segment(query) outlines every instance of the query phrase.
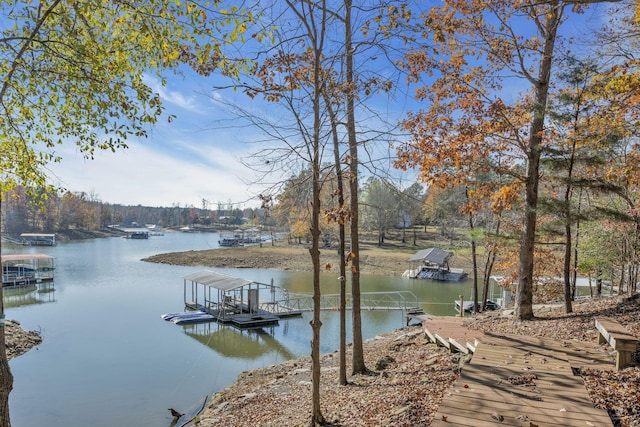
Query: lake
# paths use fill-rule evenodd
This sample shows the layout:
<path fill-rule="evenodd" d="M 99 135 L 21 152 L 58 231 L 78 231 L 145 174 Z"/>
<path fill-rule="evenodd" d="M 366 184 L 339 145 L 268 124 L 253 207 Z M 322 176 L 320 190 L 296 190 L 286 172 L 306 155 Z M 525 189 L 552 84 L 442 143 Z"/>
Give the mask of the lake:
<path fill-rule="evenodd" d="M 145 240 L 112 238 L 63 243 L 53 247 L 26 247 L 3 244 L 3 253 L 45 253 L 55 257 L 54 292 L 18 291 L 5 290 L 5 310 L 8 318 L 20 321 L 24 329 L 41 331 L 43 340 L 41 344 L 24 355 L 9 361 L 15 379 L 10 401 L 12 427 L 28 427 L 43 425 L 50 427 L 147 425 L 152 426 L 170 426 L 172 419 L 167 408 L 172 407 L 184 411 L 205 396 L 213 394 L 232 383 L 240 372 L 278 363 L 285 360 L 310 354 L 310 312 L 301 317 L 282 320 L 278 326 L 249 331 L 242 331 L 215 323 L 179 326 L 161 319 L 162 313 L 183 310 L 183 277 L 203 268 L 175 266 L 142 262 L 142 258 L 159 253 L 217 248 L 219 235 L 214 233 L 167 233 Z M 449 283 L 363 275 L 361 292 L 412 291 L 426 311 L 433 314 L 454 314 L 453 301 L 462 293 L 467 299 L 471 293 L 471 282 Z M 274 284 L 292 292 L 312 292 L 311 273 L 244 269 L 210 269 L 251 280 Z M 405 326 L 402 311 L 366 311 L 362 313 L 364 339 Z M 339 348 L 339 320 L 337 312 L 327 311 L 322 314 L 321 352 L 332 352 Z M 322 292 L 339 293 L 337 274 L 322 272 Z"/>

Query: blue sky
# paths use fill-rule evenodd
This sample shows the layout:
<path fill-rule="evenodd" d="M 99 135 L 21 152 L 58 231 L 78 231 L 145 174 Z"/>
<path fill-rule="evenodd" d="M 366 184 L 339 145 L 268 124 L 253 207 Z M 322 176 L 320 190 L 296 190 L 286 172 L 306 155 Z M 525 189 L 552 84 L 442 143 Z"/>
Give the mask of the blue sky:
<path fill-rule="evenodd" d="M 67 145 L 58 150 L 63 162 L 49 166 L 52 180 L 70 191 L 91 193 L 104 202 L 131 205 L 159 206 L 186 205 L 202 206 L 202 198 L 212 204 L 233 202 L 241 206 L 255 206 L 258 202 L 249 200 L 261 191 L 252 183 L 253 176 L 241 161 L 254 148 L 241 142 L 252 137 L 232 128 L 224 129 L 218 121 L 226 116 L 221 107 L 207 93 L 207 80 L 193 75 L 173 76 L 163 88 L 155 78 L 148 78 L 148 84 L 161 95 L 167 113 L 150 131 L 148 138 L 130 140 L 126 150 L 97 152 L 93 160 L 84 159 L 75 146 Z M 174 114 L 178 117 L 169 124 L 167 114 Z"/>
<path fill-rule="evenodd" d="M 250 99 L 240 91 L 229 90 L 214 92 L 215 78 L 202 78 L 186 70 L 183 76 L 168 75 L 167 85 L 162 87 L 155 78 L 148 78 L 148 84 L 161 95 L 167 113 L 178 117 L 169 124 L 164 116 L 151 130 L 147 139 L 129 140 L 129 149 L 113 152 L 97 152 L 94 160 L 85 160 L 73 145 L 61 146 L 56 152 L 64 159 L 58 164 L 51 164 L 49 168 L 52 181 L 71 191 L 92 194 L 104 202 L 131 205 L 159 206 L 190 205 L 201 207 L 204 199 L 212 206 L 233 202 L 238 208 L 259 206 L 256 196 L 269 185 L 241 162 L 265 144 L 264 137 L 256 128 L 232 118 L 218 98 L 236 103 L 261 115 L 272 116 L 278 113 L 277 105 Z M 397 94 L 394 100 L 378 99 L 379 105 L 369 105 L 377 111 L 394 118 L 400 118 L 404 112 L 419 108 L 411 99 L 410 94 Z M 591 10 L 583 18 L 588 22 L 598 22 L 602 16 Z M 414 182 L 412 173 L 404 173 L 402 177 L 405 189 Z M 568 31 L 581 31 L 576 21 L 570 21 Z M 283 176 L 272 176 L 270 181 L 277 181 Z"/>
<path fill-rule="evenodd" d="M 49 174 L 53 182 L 70 191 L 90 194 L 107 203 L 152 206 L 189 206 L 202 207 L 204 198 L 212 208 L 220 203 L 226 206 L 231 202 L 238 207 L 258 207 L 260 203 L 256 196 L 298 170 L 293 160 L 279 173 L 266 178 L 248 167 L 242 161 L 254 162 L 250 155 L 271 145 L 282 145 L 280 141 L 267 142 L 264 134 L 229 111 L 228 103 L 236 104 L 252 113 L 275 122 L 283 119 L 277 103 L 267 103 L 258 97 L 251 99 L 239 89 L 213 90 L 214 85 L 223 85 L 216 77 L 204 78 L 186 70 L 183 76 L 170 76 L 165 87 L 161 86 L 158 79 L 149 77 L 146 83 L 161 95 L 166 115 L 150 130 L 148 138 L 130 140 L 126 150 L 96 152 L 93 160 L 85 159 L 74 145 L 62 146 L 55 151 L 62 157 L 62 162 L 48 165 Z M 392 118 L 393 123 L 397 122 L 405 110 L 406 98 L 393 105 L 384 97 L 368 106 Z M 416 180 L 398 171 L 397 174 L 406 188 Z M 177 116 L 170 124 L 166 119 L 169 114 Z M 382 142 L 381 147 L 388 150 L 387 144 Z"/>

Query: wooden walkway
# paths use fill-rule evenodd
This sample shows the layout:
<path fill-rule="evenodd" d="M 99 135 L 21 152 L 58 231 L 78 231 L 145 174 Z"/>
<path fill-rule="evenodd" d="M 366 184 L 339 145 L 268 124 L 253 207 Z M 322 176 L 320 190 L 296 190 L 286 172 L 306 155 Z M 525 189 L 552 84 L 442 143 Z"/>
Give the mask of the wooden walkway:
<path fill-rule="evenodd" d="M 464 365 L 459 379 L 446 393 L 431 426 L 494 426 L 499 425 L 532 427 L 541 426 L 613 426 L 612 422 L 606 411 L 594 408 L 580 376 L 574 375 L 574 369 L 579 367 L 614 368 L 613 359 L 595 343 L 562 342 L 534 337 L 484 335 L 479 337 L 474 336 L 474 331 L 468 331 L 472 339 L 477 339 L 478 343 L 470 362 Z M 435 335 L 433 331 L 439 328 L 438 336 L 446 335 L 447 324 L 453 324 L 452 334 L 458 336 L 458 340 L 464 339 L 465 335 L 461 336 L 462 320 L 434 318 L 424 322 L 425 333 Z"/>
<path fill-rule="evenodd" d="M 429 339 L 433 342 L 450 349 L 452 351 L 459 351 L 465 353 L 473 352 L 479 341 L 484 336 L 484 332 L 471 330 L 464 326 L 464 319 L 459 317 L 442 316 L 438 317 L 430 316 L 423 323 L 423 328 Z"/>

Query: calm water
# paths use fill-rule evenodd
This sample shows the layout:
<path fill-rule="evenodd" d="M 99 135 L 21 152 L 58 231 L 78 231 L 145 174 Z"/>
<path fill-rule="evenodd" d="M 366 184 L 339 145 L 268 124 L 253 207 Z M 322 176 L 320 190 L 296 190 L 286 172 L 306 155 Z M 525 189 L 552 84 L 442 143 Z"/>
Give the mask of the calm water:
<path fill-rule="evenodd" d="M 170 426 L 172 419 L 167 408 L 186 410 L 203 397 L 216 392 L 233 382 L 239 372 L 277 363 L 290 358 L 308 355 L 311 336 L 308 316 L 281 321 L 279 326 L 255 331 L 242 331 L 215 323 L 181 326 L 159 319 L 162 313 L 183 310 L 183 277 L 202 268 L 145 263 L 139 259 L 158 253 L 216 248 L 219 236 L 215 234 L 168 233 L 146 240 L 132 240 L 120 238 L 100 239 L 37 248 L 3 245 L 3 253 L 45 253 L 55 256 L 55 292 L 45 293 L 33 291 L 4 292 L 7 318 L 18 320 L 26 330 L 41 330 L 43 343 L 10 363 L 15 380 L 10 399 L 12 427 L 51 426 Z M 412 290 L 426 311 L 435 314 L 454 314 L 452 301 L 460 295 L 470 296 L 470 283 L 444 283 L 363 275 L 362 292 Z M 258 270 L 213 269 L 229 274 L 266 283 L 273 279 L 276 285 L 294 292 L 311 292 L 311 274 Z M 363 312 L 364 339 L 404 326 L 402 312 Z M 335 312 L 325 312 L 323 316 L 321 352 L 335 351 L 339 345 L 339 319 Z M 338 293 L 337 274 L 325 273 L 322 285 L 325 293 Z"/>

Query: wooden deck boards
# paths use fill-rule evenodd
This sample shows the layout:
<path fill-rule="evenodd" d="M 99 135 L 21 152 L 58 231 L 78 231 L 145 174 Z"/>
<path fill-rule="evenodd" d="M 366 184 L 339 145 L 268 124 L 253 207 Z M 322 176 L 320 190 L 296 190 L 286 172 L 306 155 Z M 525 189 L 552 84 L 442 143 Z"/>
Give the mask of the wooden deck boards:
<path fill-rule="evenodd" d="M 501 424 L 511 426 L 528 426 L 532 425 L 547 426 L 611 426 L 612 422 L 605 411 L 594 408 L 581 378 L 573 374 L 572 363 L 577 356 L 570 357 L 561 350 L 566 348 L 563 343 L 538 338 L 485 335 L 472 358 L 471 362 L 464 366 L 460 378 L 444 398 L 431 425 L 436 426 L 480 426 Z M 496 421 L 495 416 L 503 416 L 502 422 Z M 579 365 L 588 365 L 588 361 L 579 361 Z"/>
<path fill-rule="evenodd" d="M 612 422 L 606 411 L 594 408 L 581 378 L 573 373 L 575 368 L 615 369 L 613 357 L 596 343 L 586 343 L 574 341 L 558 341 L 544 338 L 516 336 L 500 336 L 467 330 L 463 324 L 463 319 L 434 317 L 423 322 L 424 333 L 434 341 L 451 348 L 451 339 L 463 342 L 480 341 L 470 362 L 463 367 L 460 378 L 446 394 L 431 425 L 436 426 L 469 426 L 477 427 L 501 425 L 510 426 L 564 426 L 613 426 Z"/>
<path fill-rule="evenodd" d="M 423 322 L 423 329 L 432 342 L 436 342 L 452 350 L 462 351 L 466 352 L 461 348 L 466 348 L 466 344 L 469 343 L 475 346 L 475 342 L 485 334 L 481 331 L 477 331 L 471 330 L 464 326 L 464 319 L 457 317 L 440 316 L 442 317 L 431 317 Z"/>

